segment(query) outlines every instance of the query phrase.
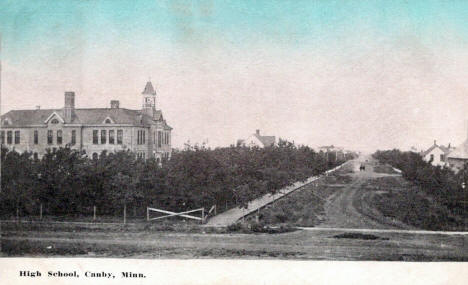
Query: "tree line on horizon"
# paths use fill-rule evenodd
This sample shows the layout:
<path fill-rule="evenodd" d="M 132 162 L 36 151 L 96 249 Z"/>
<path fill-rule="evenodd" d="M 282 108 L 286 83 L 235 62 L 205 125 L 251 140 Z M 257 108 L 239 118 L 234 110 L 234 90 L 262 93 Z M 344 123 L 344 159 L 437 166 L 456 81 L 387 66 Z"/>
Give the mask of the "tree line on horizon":
<path fill-rule="evenodd" d="M 173 211 L 181 211 L 204 207 L 206 210 L 215 204 L 219 210 L 245 206 L 249 201 L 267 193 L 272 193 L 297 181 L 302 181 L 336 166 L 343 162 L 316 152 L 308 146 L 297 146 L 291 142 L 281 140 L 277 146 L 264 148 L 230 147 L 210 149 L 200 146 L 187 147 L 183 150 L 174 151 L 170 160 L 163 160 L 162 164 L 154 159 L 137 159 L 133 152 L 123 151 L 112 153 L 102 152 L 98 158 L 92 160 L 76 150 L 65 148 L 47 152 L 41 159 L 35 159 L 29 152 L 19 153 L 2 148 L 1 187 L 0 215 L 13 216 L 17 211 L 22 216 L 38 216 L 40 206 L 45 215 L 68 216 L 90 216 L 95 206 L 99 215 L 118 216 L 128 207 L 129 213 L 138 216 L 144 215 L 147 206 Z"/>

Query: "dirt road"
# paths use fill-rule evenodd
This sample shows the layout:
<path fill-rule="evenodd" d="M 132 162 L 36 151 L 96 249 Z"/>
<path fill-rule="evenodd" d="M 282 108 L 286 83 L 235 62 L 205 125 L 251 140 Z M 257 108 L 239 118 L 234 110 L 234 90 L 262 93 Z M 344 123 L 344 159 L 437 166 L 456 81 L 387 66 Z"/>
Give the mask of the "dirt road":
<path fill-rule="evenodd" d="M 9 233 L 1 238 L 3 252 L 10 256 L 73 256 L 151 258 L 241 258 L 245 259 L 260 258 L 335 260 L 406 260 L 417 261 L 468 260 L 467 252 L 463 250 L 467 241 L 467 236 L 417 235 L 402 233 L 383 233 L 353 238 L 342 238 L 343 232 L 321 230 L 319 231 L 298 231 L 281 234 L 213 234 L 179 233 L 162 232 L 154 233 L 140 232 L 136 233 L 62 232 L 37 232 Z"/>
<path fill-rule="evenodd" d="M 341 228 L 383 229 L 413 229 L 411 227 L 395 220 L 391 220 L 384 217 L 369 204 L 366 202 L 371 195 L 378 194 L 378 189 L 368 189 L 369 184 L 372 184 L 372 180 L 380 177 L 391 176 L 399 176 L 399 174 L 392 174 L 378 173 L 374 172 L 374 167 L 375 161 L 368 157 L 362 157 L 350 163 L 354 171 L 351 175 L 352 181 L 331 197 L 329 199 L 325 205 L 326 221 L 318 226 L 320 227 Z M 365 171 L 359 171 L 360 165 L 365 165 Z"/>

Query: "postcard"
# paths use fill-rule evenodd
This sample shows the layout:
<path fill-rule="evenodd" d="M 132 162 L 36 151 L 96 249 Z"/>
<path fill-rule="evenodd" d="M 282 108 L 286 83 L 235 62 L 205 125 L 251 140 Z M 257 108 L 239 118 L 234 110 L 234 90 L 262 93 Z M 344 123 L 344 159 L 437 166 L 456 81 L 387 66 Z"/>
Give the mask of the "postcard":
<path fill-rule="evenodd" d="M 0 140 L 1 148 L 0 235 L 0 283 L 5 284 L 240 284 L 466 284 L 468 280 L 468 211 L 468 26 L 466 22 L 467 1 L 326 1 L 281 1 L 149 0 L 29 1 L 1 1 L 0 6 Z"/>

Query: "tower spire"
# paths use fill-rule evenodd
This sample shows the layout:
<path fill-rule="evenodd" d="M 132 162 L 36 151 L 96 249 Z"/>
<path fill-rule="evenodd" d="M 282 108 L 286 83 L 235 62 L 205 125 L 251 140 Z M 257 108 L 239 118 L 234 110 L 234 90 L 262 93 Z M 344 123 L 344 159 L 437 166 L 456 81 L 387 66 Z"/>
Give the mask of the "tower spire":
<path fill-rule="evenodd" d="M 156 109 L 156 92 L 150 80 L 146 83 L 146 84 L 142 93 L 143 104 L 142 105 L 142 109 L 144 113 L 151 117 L 153 117 Z"/>
<path fill-rule="evenodd" d="M 142 94 L 152 95 L 156 95 L 155 89 L 154 88 L 151 82 L 152 81 L 148 81 L 145 86 L 144 90 L 143 90 Z"/>

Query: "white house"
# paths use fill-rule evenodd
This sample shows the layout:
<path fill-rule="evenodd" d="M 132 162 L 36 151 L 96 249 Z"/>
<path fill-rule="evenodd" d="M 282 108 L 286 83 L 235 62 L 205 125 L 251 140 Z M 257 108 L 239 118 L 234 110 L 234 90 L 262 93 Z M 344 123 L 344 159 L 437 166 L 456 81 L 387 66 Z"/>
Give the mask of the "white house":
<path fill-rule="evenodd" d="M 245 139 L 240 139 L 237 141 L 237 145 L 241 146 L 254 147 L 258 147 L 262 148 L 266 147 L 273 146 L 276 144 L 276 137 L 274 136 L 264 136 L 260 135 L 260 130 L 257 129 L 256 132 Z"/>
<path fill-rule="evenodd" d="M 446 147 L 442 145 L 437 145 L 436 141 L 434 139 L 434 144 L 428 149 L 427 150 L 422 152 L 421 155 L 425 161 L 430 162 L 431 162 L 432 165 L 437 166 L 443 166 L 447 165 L 447 156 L 453 149 L 450 145 Z"/>
<path fill-rule="evenodd" d="M 456 147 L 456 149 L 449 153 L 447 157 L 447 161 L 449 165 L 453 170 L 458 171 L 464 168 L 464 164 L 468 163 L 468 131 L 467 133 L 467 138 L 464 143 Z"/>

